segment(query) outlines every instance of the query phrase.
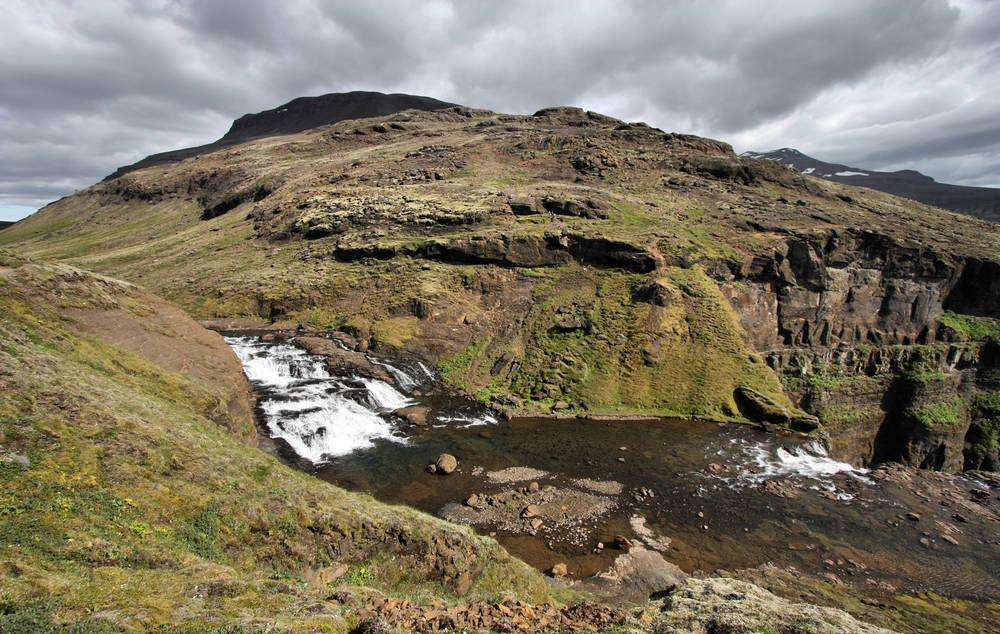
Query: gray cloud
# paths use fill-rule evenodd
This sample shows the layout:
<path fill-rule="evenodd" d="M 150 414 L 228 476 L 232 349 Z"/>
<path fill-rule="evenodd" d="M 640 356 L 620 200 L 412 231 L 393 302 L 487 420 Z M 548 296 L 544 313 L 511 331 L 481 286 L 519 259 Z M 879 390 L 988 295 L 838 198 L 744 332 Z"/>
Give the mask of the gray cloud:
<path fill-rule="evenodd" d="M 804 2 L 756 0 L 653 2 L 486 2 L 391 0 L 366 3 L 330 3 L 319 0 L 92 0 L 86 1 L 16 0 L 7 3 L 0 55 L 0 204 L 37 206 L 84 186 L 149 153 L 209 142 L 222 135 L 236 116 L 276 106 L 297 96 L 360 89 L 415 93 L 507 112 L 530 112 L 547 105 L 575 104 L 627 119 L 642 119 L 663 128 L 724 138 L 741 150 L 795 146 L 822 159 L 879 168 L 917 167 L 944 181 L 1000 186 L 1000 6 L 983 0 L 905 0 Z"/>

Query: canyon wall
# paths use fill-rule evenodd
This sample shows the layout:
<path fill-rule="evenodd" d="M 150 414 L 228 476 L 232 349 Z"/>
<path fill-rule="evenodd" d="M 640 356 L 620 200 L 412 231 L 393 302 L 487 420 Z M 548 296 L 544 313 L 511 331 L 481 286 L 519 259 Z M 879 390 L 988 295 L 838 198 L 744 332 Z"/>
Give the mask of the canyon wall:
<path fill-rule="evenodd" d="M 756 349 L 779 375 L 795 405 L 819 418 L 830 436 L 831 449 L 841 458 L 863 465 L 894 459 L 919 467 L 949 471 L 997 468 L 1000 399 L 1000 348 L 993 318 L 1000 316 L 1000 265 L 991 261 L 946 255 L 924 247 L 902 243 L 875 233 L 833 230 L 791 237 L 770 257 L 757 257 L 721 281 L 724 292 L 739 312 L 743 326 Z"/>

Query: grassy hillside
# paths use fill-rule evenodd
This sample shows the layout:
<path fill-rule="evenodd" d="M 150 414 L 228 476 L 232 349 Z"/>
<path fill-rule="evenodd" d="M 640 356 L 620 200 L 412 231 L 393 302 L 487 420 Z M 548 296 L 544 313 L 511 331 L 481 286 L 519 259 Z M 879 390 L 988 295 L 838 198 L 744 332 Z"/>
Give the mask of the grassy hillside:
<path fill-rule="evenodd" d="M 535 601 L 548 596 L 539 574 L 509 556 L 494 542 L 412 510 L 382 505 L 363 495 L 350 494 L 285 466 L 252 445 L 252 421 L 232 401 L 240 398 L 237 384 L 219 376 L 226 361 L 195 349 L 181 371 L 165 367 L 157 337 L 182 338 L 191 351 L 193 339 L 217 337 L 186 318 L 162 321 L 162 303 L 133 286 L 63 266 L 24 264 L 5 254 L 0 265 L 0 631 L 45 632 L 45 623 L 77 624 L 80 632 L 146 629 L 163 625 L 272 627 L 314 631 L 346 631 L 356 619 L 351 610 L 328 598 L 340 586 L 353 592 L 422 599 L 492 597 L 503 591 Z M 113 315 L 119 327 L 105 330 L 95 325 Z M 133 319 L 149 328 L 146 337 L 130 326 Z"/>

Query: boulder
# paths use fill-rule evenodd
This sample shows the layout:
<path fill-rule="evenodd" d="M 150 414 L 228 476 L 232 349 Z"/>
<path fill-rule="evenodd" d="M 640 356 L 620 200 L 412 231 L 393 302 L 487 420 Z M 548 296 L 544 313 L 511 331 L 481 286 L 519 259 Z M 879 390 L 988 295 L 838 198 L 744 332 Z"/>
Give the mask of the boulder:
<path fill-rule="evenodd" d="M 458 461 L 453 455 L 446 453 L 441 453 L 435 464 L 436 470 L 437 472 L 445 474 L 450 474 L 455 471 L 458 465 Z"/>
<path fill-rule="evenodd" d="M 647 597 L 654 594 L 668 592 L 684 582 L 687 576 L 678 566 L 665 560 L 661 554 L 652 550 L 636 545 L 626 553 L 618 556 L 608 570 L 598 574 L 598 579 L 622 588 L 625 592 Z"/>
<path fill-rule="evenodd" d="M 517 215 L 530 215 L 539 213 L 539 211 L 535 200 L 530 197 L 511 197 L 508 202 L 511 212 Z"/>
<path fill-rule="evenodd" d="M 413 425 L 423 426 L 427 424 L 430 408 L 425 406 L 416 405 L 395 410 L 394 414 L 402 418 Z"/>
<path fill-rule="evenodd" d="M 551 568 L 550 573 L 553 577 L 558 577 L 556 578 L 565 577 L 568 573 L 566 564 L 561 562 L 556 564 Z"/>
<path fill-rule="evenodd" d="M 769 423 L 789 427 L 798 431 L 809 432 L 817 429 L 820 425 L 819 419 L 813 416 L 799 412 L 791 411 L 771 398 L 755 390 L 745 387 L 738 387 L 734 392 L 734 398 L 741 414 L 748 419 L 762 423 Z"/>

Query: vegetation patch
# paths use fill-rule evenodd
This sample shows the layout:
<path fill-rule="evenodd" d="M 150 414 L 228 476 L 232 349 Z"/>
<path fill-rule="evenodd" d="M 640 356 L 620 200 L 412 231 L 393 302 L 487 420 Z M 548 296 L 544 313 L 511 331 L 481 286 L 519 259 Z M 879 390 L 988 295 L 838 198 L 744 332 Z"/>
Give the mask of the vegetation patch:
<path fill-rule="evenodd" d="M 1000 319 L 975 316 L 955 313 L 948 311 L 937 318 L 939 322 L 961 334 L 966 339 L 972 341 L 982 341 L 988 339 L 1000 341 Z"/>
<path fill-rule="evenodd" d="M 495 542 L 408 508 L 383 506 L 367 496 L 351 494 L 286 466 L 230 432 L 240 425 L 207 417 L 221 398 L 189 376 L 160 367 L 134 351 L 146 349 L 132 340 L 128 349 L 83 333 L 60 315 L 63 305 L 99 301 L 103 309 L 112 304 L 148 311 L 156 310 L 134 286 L 108 287 L 105 279 L 58 266 L 0 277 L 0 461 L 0 631 L 100 634 L 140 630 L 171 632 L 346 631 L 348 615 L 339 604 L 323 601 L 337 588 L 379 587 L 390 596 L 455 601 L 458 576 L 471 575 L 470 597 L 490 598 L 505 590 L 532 601 L 550 597 L 539 574 L 507 555 Z M 316 583 L 317 571 L 342 563 L 350 566 L 351 573 L 330 583 Z M 447 551 L 449 562 L 438 561 L 437 553 Z"/>
<path fill-rule="evenodd" d="M 954 428 L 965 422 L 967 414 L 967 404 L 963 399 L 957 397 L 951 400 L 908 408 L 907 412 L 910 417 L 926 429 L 931 430 L 944 430 Z"/>

